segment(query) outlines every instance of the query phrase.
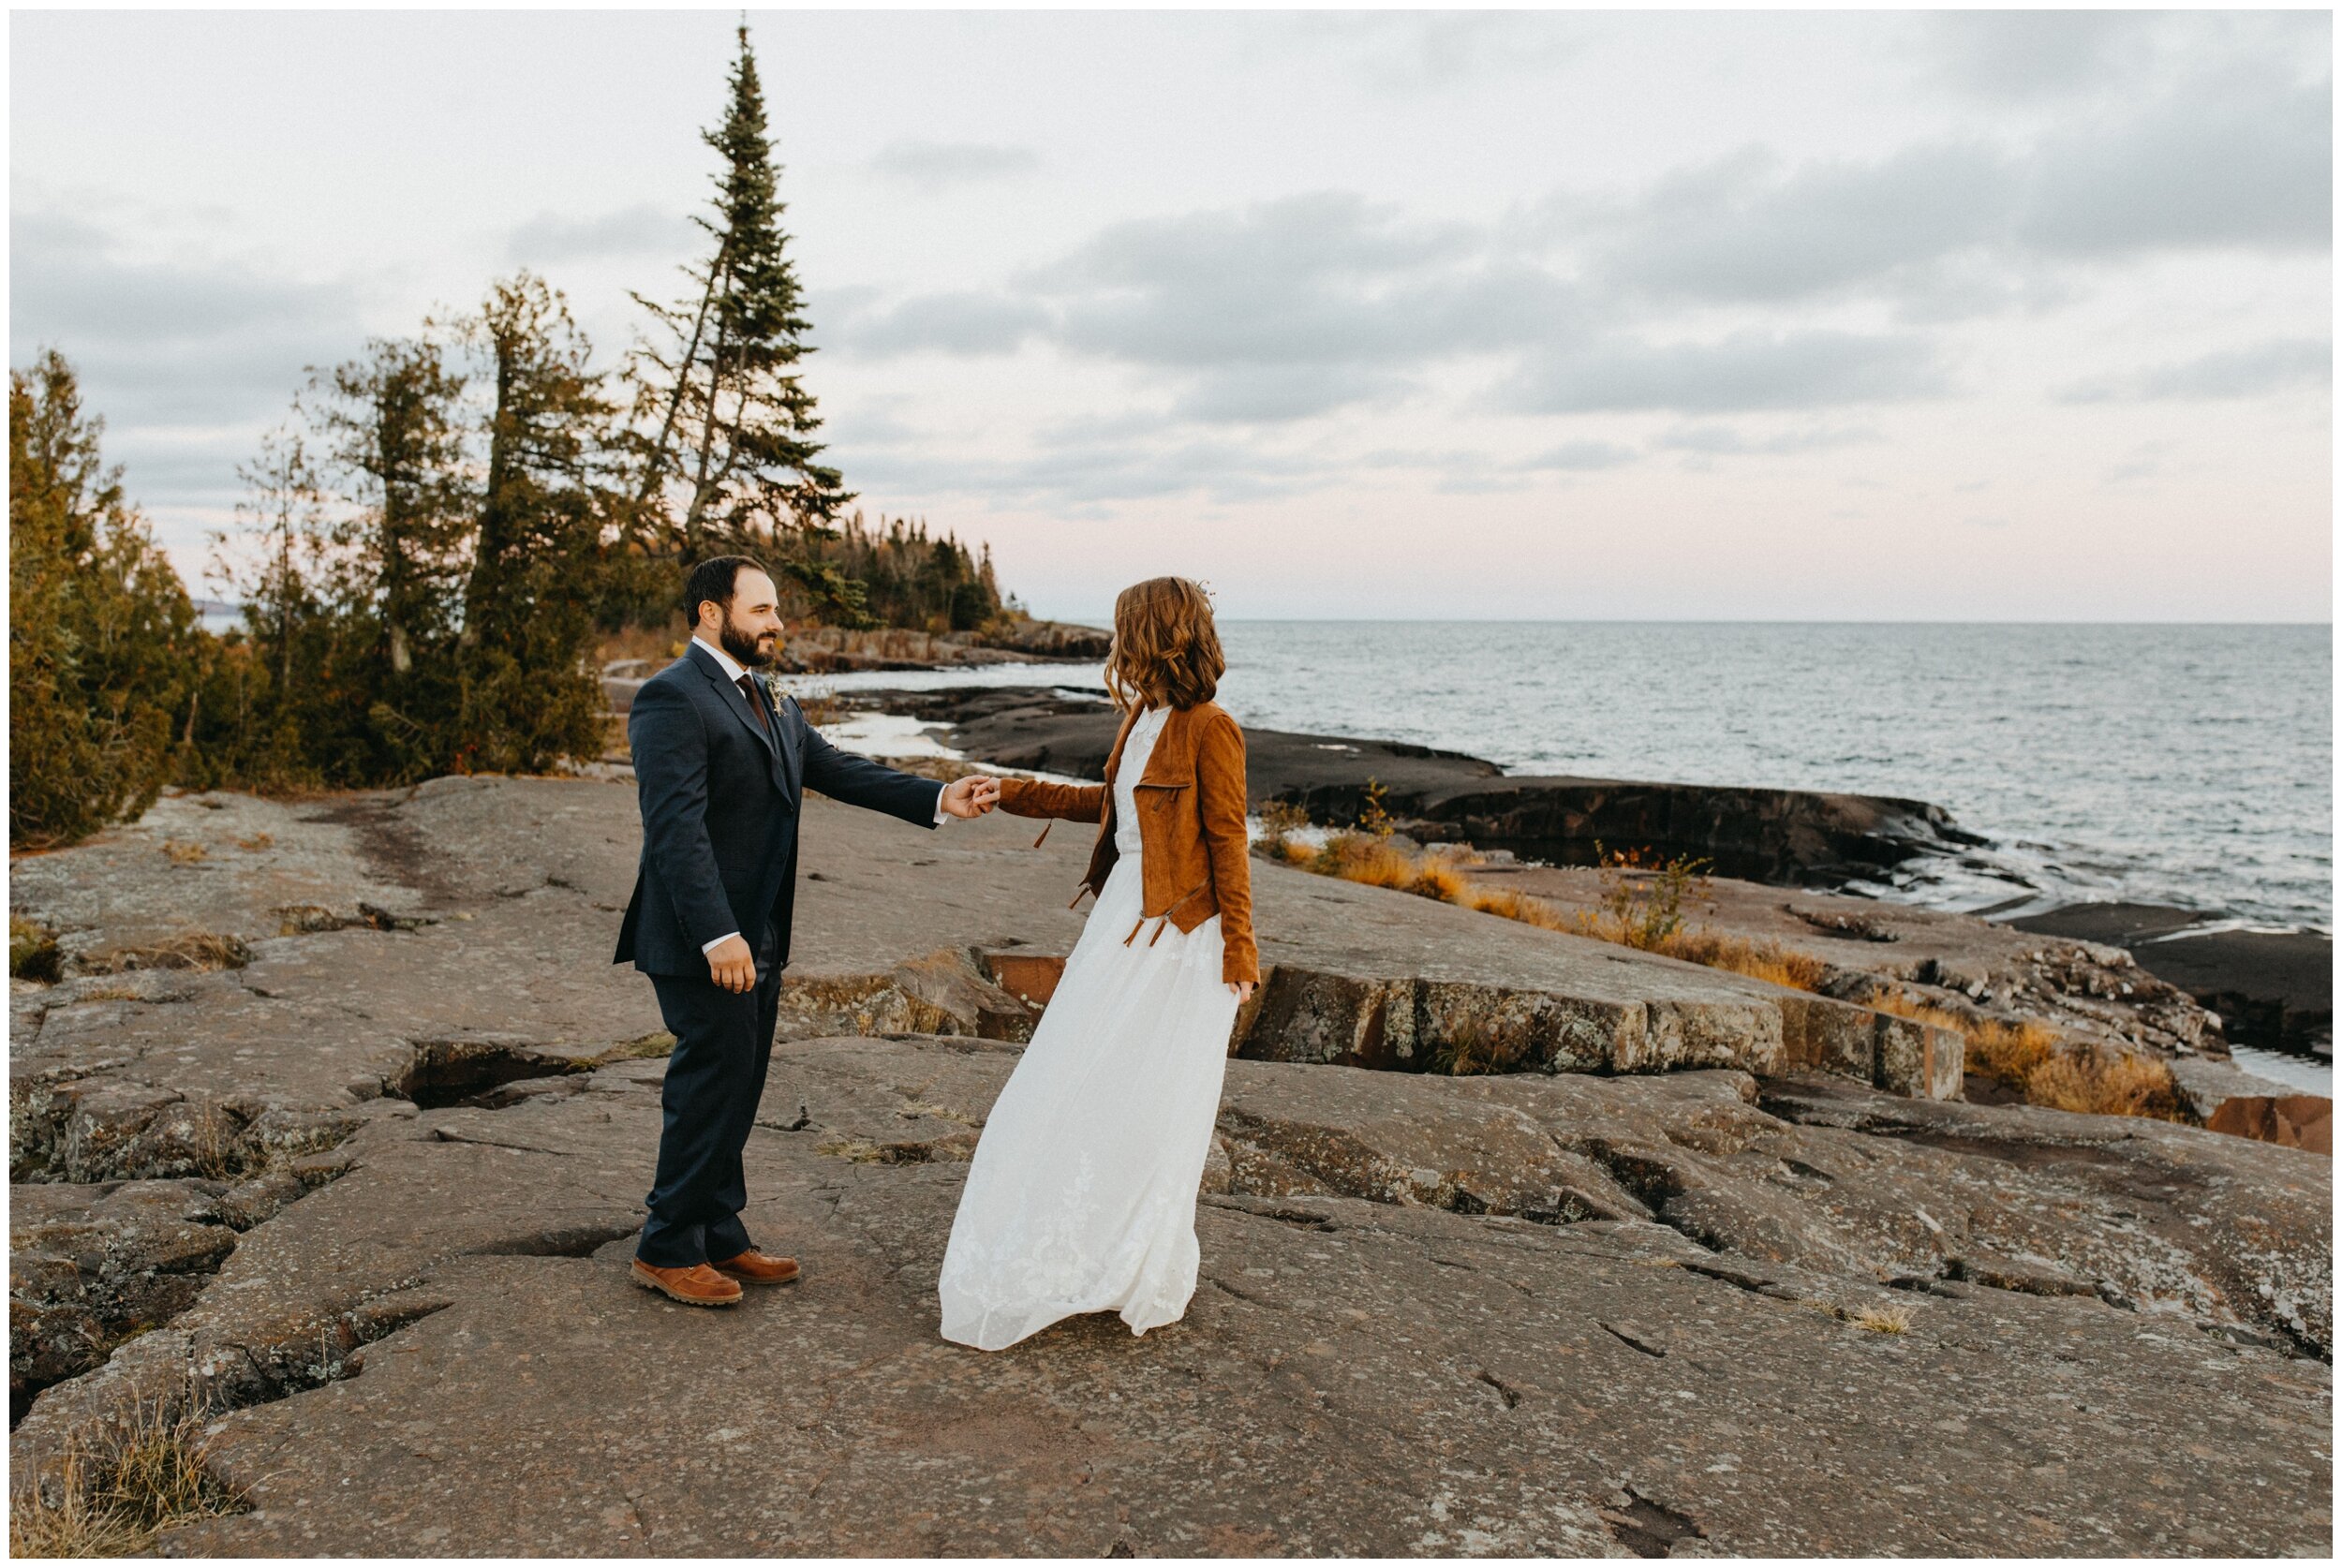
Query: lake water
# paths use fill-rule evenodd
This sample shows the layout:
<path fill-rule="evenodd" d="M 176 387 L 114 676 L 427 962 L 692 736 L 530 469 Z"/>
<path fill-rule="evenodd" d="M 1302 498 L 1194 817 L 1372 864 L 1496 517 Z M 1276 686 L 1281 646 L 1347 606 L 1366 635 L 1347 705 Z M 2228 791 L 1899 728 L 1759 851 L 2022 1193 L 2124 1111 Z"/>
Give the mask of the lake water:
<path fill-rule="evenodd" d="M 1223 621 L 1229 669 L 1220 699 L 1246 725 L 1410 741 L 1486 757 L 1514 772 L 1857 791 L 1914 797 L 1938 804 L 1994 847 L 1978 855 L 1916 864 L 1879 894 L 1955 910 L 2122 897 L 2223 912 L 2246 925 L 2332 930 L 2332 637 L 2329 626 L 2220 626 L 1274 622 Z M 823 682 L 835 688 L 963 683 L 1096 685 L 1097 667 L 1001 668 L 945 675 L 871 674 Z"/>

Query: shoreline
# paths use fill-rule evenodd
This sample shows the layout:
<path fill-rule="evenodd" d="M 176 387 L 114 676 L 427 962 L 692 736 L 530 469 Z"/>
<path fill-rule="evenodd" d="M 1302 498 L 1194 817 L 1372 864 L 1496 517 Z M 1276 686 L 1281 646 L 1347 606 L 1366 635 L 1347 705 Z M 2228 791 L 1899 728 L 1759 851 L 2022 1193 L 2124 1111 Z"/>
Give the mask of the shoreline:
<path fill-rule="evenodd" d="M 1708 858 L 1715 875 L 1747 882 L 1860 897 L 1888 907 L 1926 908 L 1879 895 L 1896 868 L 1974 856 L 1994 847 L 1934 804 L 1893 796 L 1507 774 L 1497 763 L 1459 752 L 1365 737 L 1248 729 L 1252 808 L 1288 801 L 1325 825 L 1355 825 L 1366 805 L 1369 778 L 1383 787 L 1382 806 L 1399 830 L 1422 842 L 1462 842 L 1564 868 L 1594 865 L 1593 844 Z M 2230 1043 L 2331 1070 L 2331 934 L 2314 930 L 2237 929 L 2230 913 L 2117 900 L 2070 902 L 2042 910 L 2029 898 L 2001 907 L 2030 911 L 2013 918 L 1970 915 L 1994 926 L 2123 949 L 2149 974 L 2182 989 L 2219 1017 Z M 850 710 L 876 710 L 947 734 L 937 753 L 955 752 L 976 763 L 1098 779 L 1117 724 L 1111 707 L 1068 688 L 988 683 L 920 688 L 860 686 L 833 699 Z"/>

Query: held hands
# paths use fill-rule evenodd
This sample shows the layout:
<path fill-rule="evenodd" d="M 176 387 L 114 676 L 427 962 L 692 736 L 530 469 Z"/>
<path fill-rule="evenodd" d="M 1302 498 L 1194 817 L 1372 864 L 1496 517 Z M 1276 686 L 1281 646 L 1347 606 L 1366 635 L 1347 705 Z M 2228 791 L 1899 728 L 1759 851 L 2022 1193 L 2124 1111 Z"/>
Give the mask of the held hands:
<path fill-rule="evenodd" d="M 755 985 L 755 968 L 751 951 L 743 938 L 735 935 L 719 943 L 706 954 L 712 978 L 720 988 L 736 993 L 747 993 Z"/>
<path fill-rule="evenodd" d="M 969 775 L 945 786 L 941 802 L 941 809 L 950 815 L 965 820 L 979 818 L 996 807 L 1000 798 L 1000 780 L 980 775 Z"/>

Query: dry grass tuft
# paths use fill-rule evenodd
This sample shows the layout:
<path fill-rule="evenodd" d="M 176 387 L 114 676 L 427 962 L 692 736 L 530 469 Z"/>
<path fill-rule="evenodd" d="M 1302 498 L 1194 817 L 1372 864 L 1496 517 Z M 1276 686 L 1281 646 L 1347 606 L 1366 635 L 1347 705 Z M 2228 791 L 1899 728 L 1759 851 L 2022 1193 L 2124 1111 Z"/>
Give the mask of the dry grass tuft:
<path fill-rule="evenodd" d="M 185 1398 L 139 1401 L 112 1420 L 72 1439 L 52 1471 L 37 1480 L 22 1481 L 10 1499 L 10 1555 L 18 1557 L 118 1557 L 149 1552 L 162 1531 L 187 1522 L 242 1512 L 247 1505 L 242 1496 L 211 1471 L 209 1443 L 197 1402 Z"/>
<path fill-rule="evenodd" d="M 2055 1057 L 2040 1065 L 2025 1081 L 2027 1101 L 2049 1108 L 2168 1120 L 2182 1120 L 2178 1090 L 2168 1064 L 2135 1053 L 2095 1048 Z"/>
<path fill-rule="evenodd" d="M 257 852 L 268 850 L 273 847 L 274 841 L 272 835 L 266 832 L 260 832 L 237 840 L 237 847 L 246 851 Z"/>
<path fill-rule="evenodd" d="M 253 956 L 245 941 L 231 934 L 196 932 L 156 946 L 118 949 L 78 965 L 83 972 L 101 974 L 149 969 L 212 970 L 245 968 Z"/>
<path fill-rule="evenodd" d="M 1965 1069 L 1990 1078 L 2037 1106 L 2082 1113 L 2183 1120 L 2177 1086 L 2167 1064 L 2148 1056 L 2084 1042 L 2068 1042 L 2048 1026 L 2034 1020 L 2009 1021 L 1964 1017 L 1917 1000 L 1900 990 L 1889 989 L 1871 997 L 1866 1005 L 1920 1022 L 1958 1031 L 1965 1037 Z"/>
<path fill-rule="evenodd" d="M 183 866 L 195 865 L 205 860 L 208 855 L 208 849 L 203 844 L 166 840 L 162 847 L 163 851 L 173 865 Z"/>
<path fill-rule="evenodd" d="M 1890 1306 L 1863 1306 L 1851 1314 L 1847 1320 L 1859 1328 L 1873 1332 L 1890 1335 L 1904 1335 L 1913 1328 L 1913 1318 L 1908 1309 L 1898 1305 Z"/>
<path fill-rule="evenodd" d="M 1264 814 L 1263 852 L 1270 858 L 1310 871 L 1432 898 L 1547 929 L 1601 939 L 1805 991 L 1817 989 L 1829 967 L 1823 959 L 1782 945 L 1684 928 L 1681 904 L 1700 887 L 1696 862 L 1679 859 L 1643 872 L 1639 857 L 1624 852 L 1610 855 L 1602 908 L 1573 910 L 1516 890 L 1486 888 L 1470 879 L 1471 851 L 1447 845 L 1411 853 L 1378 835 L 1361 832 L 1334 833 L 1316 849 L 1289 836 L 1309 822 L 1297 809 L 1274 802 Z"/>
<path fill-rule="evenodd" d="M 1665 955 L 1727 970 L 1792 989 L 1810 992 L 1817 990 L 1830 967 L 1824 960 L 1801 951 L 1786 948 L 1775 942 L 1754 940 L 1696 930 L 1677 933 L 1651 949 Z"/>

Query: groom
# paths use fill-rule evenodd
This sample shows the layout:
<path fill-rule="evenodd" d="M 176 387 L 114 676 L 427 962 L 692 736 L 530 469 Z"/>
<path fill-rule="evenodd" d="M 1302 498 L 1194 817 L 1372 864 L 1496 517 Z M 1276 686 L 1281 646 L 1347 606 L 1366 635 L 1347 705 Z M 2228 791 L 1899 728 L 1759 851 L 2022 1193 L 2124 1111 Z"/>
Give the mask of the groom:
<path fill-rule="evenodd" d="M 628 726 L 644 830 L 640 871 L 613 958 L 650 974 L 664 1022 L 675 1040 L 662 1088 L 663 1127 L 649 1209 L 631 1270 L 638 1281 L 689 1305 L 729 1306 L 742 1299 L 741 1283 L 782 1284 L 797 1277 L 797 1263 L 756 1250 L 739 1217 L 747 1199 L 742 1154 L 761 1097 L 775 1030 L 781 970 L 788 957 L 803 788 L 931 828 L 949 816 L 977 818 L 998 802 L 997 781 L 971 776 L 945 787 L 835 749 L 811 729 L 793 699 L 774 703 L 750 672 L 772 661 L 782 628 L 774 581 L 750 557 L 712 558 L 691 570 L 683 598 L 694 634 L 684 657 L 646 682 L 634 697 Z"/>

